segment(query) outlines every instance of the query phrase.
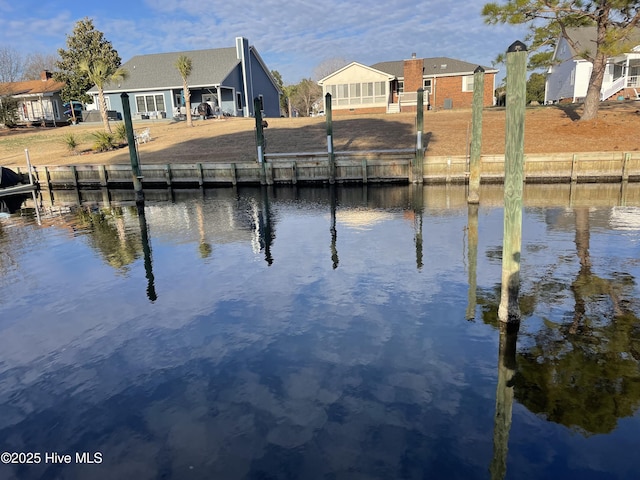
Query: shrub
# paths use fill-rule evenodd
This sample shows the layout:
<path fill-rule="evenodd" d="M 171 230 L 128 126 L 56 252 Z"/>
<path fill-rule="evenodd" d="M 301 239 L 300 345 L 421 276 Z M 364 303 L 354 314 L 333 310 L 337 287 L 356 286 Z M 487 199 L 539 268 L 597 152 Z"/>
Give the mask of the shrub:
<path fill-rule="evenodd" d="M 103 152 L 112 150 L 115 148 L 114 139 L 114 135 L 103 131 L 93 132 L 92 135 L 95 139 L 95 142 L 92 149 L 99 152 Z"/>
<path fill-rule="evenodd" d="M 0 123 L 8 127 L 15 127 L 17 122 L 18 116 L 18 102 L 15 98 L 8 96 L 2 96 L 0 99 Z"/>
<path fill-rule="evenodd" d="M 74 134 L 73 133 L 69 133 L 63 137 L 63 141 L 69 151 L 70 152 L 75 153 L 76 149 L 78 146 L 78 141 Z"/>
<path fill-rule="evenodd" d="M 124 123 L 121 122 L 116 124 L 115 131 L 114 135 L 116 140 L 120 143 L 127 143 L 127 137 L 126 128 Z"/>

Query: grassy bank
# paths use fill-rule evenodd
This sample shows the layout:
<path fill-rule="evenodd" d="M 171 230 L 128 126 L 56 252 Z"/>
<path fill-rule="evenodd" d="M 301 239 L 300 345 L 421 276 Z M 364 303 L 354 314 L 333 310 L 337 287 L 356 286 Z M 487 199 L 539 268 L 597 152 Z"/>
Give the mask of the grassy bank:
<path fill-rule="evenodd" d="M 638 133 L 640 129 L 640 102 L 618 102 L 604 105 L 598 120 L 587 122 L 576 121 L 579 111 L 575 105 L 527 108 L 525 128 L 525 153 L 538 153 L 604 151 L 639 151 Z M 195 121 L 194 128 L 187 127 L 185 122 L 161 121 L 143 121 L 134 123 L 134 129 L 150 128 L 152 141 L 139 147 L 141 163 L 241 162 L 255 159 L 254 119 L 226 118 L 219 120 Z M 102 130 L 98 123 L 54 128 L 27 128 L 0 131 L 0 164 L 6 166 L 21 166 L 25 164 L 24 149 L 28 148 L 34 165 L 107 164 L 129 163 L 127 147 L 101 153 L 93 153 L 94 132 Z M 391 115 L 342 116 L 334 117 L 334 146 L 337 151 L 413 148 L 415 144 L 415 114 L 395 114 Z M 265 132 L 268 153 L 326 151 L 325 118 L 313 118 L 270 118 Z M 463 155 L 467 153 L 471 116 L 471 110 L 427 112 L 425 116 L 425 140 L 428 155 Z M 504 152 L 504 108 L 485 109 L 483 121 L 483 154 L 500 154 Z M 75 153 L 69 151 L 65 139 L 71 133 L 78 143 Z"/>

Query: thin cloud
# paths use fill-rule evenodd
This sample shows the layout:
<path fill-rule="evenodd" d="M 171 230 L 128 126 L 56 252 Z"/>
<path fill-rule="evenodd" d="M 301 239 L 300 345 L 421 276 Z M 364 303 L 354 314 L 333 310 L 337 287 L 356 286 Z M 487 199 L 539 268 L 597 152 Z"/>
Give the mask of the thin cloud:
<path fill-rule="evenodd" d="M 96 28 L 103 31 L 125 61 L 136 55 L 151 53 L 234 46 L 234 37 L 245 36 L 256 47 L 270 69 L 278 70 L 286 83 L 297 83 L 300 79 L 312 76 L 314 68 L 326 58 L 339 57 L 367 64 L 407 58 L 414 52 L 420 57 L 443 56 L 488 65 L 515 40 L 523 38 L 526 29 L 521 27 L 485 25 L 480 13 L 485 0 L 473 0 L 463 4 L 440 0 L 423 1 L 399 0 L 390 7 L 388 3 L 378 2 L 327 0 L 323 3 L 306 0 L 262 0 L 258 6 L 254 0 L 237 0 L 233 2 L 221 2 L 217 0 L 147 0 L 138 3 L 113 0 L 108 9 L 98 6 L 76 7 L 68 2 L 57 1 L 49 2 L 47 12 L 28 6 L 33 2 L 27 1 L 26 7 L 15 12 L 7 1 L 0 0 L 0 44 L 9 44 L 26 53 L 38 53 L 64 47 L 67 34 L 72 33 L 74 22 L 86 16 L 94 19 Z M 58 12 L 52 20 L 51 11 Z"/>

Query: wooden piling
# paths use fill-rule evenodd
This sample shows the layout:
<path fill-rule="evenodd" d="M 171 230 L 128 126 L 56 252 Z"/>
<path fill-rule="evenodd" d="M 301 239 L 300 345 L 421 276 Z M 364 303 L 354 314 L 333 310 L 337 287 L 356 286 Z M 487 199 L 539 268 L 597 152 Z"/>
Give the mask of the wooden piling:
<path fill-rule="evenodd" d="M 484 76 L 485 70 L 479 65 L 474 72 L 474 83 L 472 113 L 472 128 L 469 165 L 470 165 L 469 187 L 468 202 L 475 204 L 479 203 L 480 175 L 480 164 L 482 140 L 482 123 L 484 92 Z"/>
<path fill-rule="evenodd" d="M 142 187 L 142 173 L 140 168 L 134 133 L 132 124 L 129 97 L 127 93 L 122 93 L 121 97 L 123 109 L 123 116 L 127 138 L 130 157 L 130 161 L 132 170 L 132 178 L 136 199 L 136 203 L 144 202 L 144 195 Z"/>
<path fill-rule="evenodd" d="M 325 97 L 325 113 L 327 133 L 327 145 L 329 168 L 329 183 L 331 184 L 335 183 L 336 175 L 335 157 L 333 143 L 332 111 L 332 101 L 331 94 L 327 93 Z"/>
<path fill-rule="evenodd" d="M 260 164 L 264 164 L 264 134 L 262 120 L 261 108 L 261 103 L 259 98 L 254 98 L 254 106 L 256 129 L 257 160 Z"/>
<path fill-rule="evenodd" d="M 416 124 L 417 128 L 416 139 L 416 153 L 414 157 L 412 168 L 412 183 L 423 184 L 424 147 L 423 142 L 424 120 L 424 89 L 420 87 L 417 91 L 417 113 Z"/>
<path fill-rule="evenodd" d="M 523 42 L 515 41 L 507 51 L 506 121 L 505 144 L 504 222 L 502 266 L 501 300 L 498 313 L 501 322 L 519 322 L 520 316 L 518 301 L 520 278 L 520 269 L 524 171 L 524 133 L 526 94 L 526 71 L 527 49 Z"/>

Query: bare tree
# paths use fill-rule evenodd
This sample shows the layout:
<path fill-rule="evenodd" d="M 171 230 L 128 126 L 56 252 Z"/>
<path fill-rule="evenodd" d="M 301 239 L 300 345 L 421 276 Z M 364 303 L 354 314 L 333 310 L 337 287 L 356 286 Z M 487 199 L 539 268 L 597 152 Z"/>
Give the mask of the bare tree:
<path fill-rule="evenodd" d="M 51 54 L 34 53 L 27 55 L 24 65 L 23 71 L 21 76 L 22 80 L 37 80 L 41 78 L 41 72 L 46 70 L 52 72 L 55 68 L 59 56 Z"/>
<path fill-rule="evenodd" d="M 19 80 L 22 72 L 24 61 L 22 55 L 14 48 L 10 46 L 0 47 L 0 83 L 14 82 Z"/>
<path fill-rule="evenodd" d="M 312 104 L 322 96 L 322 89 L 317 83 L 310 79 L 303 79 L 299 84 L 295 86 L 295 90 L 293 93 L 292 100 L 294 105 L 303 116 L 309 116 L 311 112 Z"/>
<path fill-rule="evenodd" d="M 332 58 L 328 58 L 324 60 L 317 66 L 315 68 L 313 72 L 313 80 L 318 81 L 343 67 L 351 63 L 345 59 L 341 57 L 334 57 Z"/>

